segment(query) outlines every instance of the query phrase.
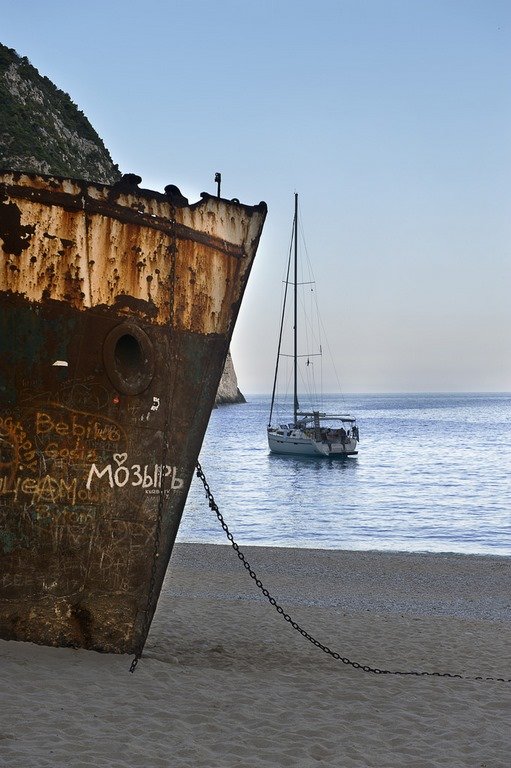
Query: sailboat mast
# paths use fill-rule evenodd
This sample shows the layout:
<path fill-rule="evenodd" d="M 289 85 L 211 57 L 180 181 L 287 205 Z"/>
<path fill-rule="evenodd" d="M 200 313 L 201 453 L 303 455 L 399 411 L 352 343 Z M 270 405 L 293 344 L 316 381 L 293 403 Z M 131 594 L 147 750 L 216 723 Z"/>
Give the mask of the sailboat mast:
<path fill-rule="evenodd" d="M 294 424 L 296 427 L 297 419 L 297 412 L 299 407 L 297 389 L 297 361 L 298 357 L 297 340 L 297 286 L 298 282 L 297 265 L 297 259 L 298 249 L 297 245 L 298 237 L 298 194 L 295 193 L 294 235 Z"/>

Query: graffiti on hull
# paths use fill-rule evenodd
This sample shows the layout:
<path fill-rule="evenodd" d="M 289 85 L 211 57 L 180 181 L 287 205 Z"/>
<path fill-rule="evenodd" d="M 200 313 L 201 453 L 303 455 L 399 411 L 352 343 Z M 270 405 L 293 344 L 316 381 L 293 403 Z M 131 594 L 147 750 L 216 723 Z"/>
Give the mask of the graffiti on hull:
<path fill-rule="evenodd" d="M 76 546 L 81 535 L 86 539 L 91 525 L 104 532 L 109 525 L 115 544 L 125 543 L 135 530 L 145 542 L 155 527 L 146 514 L 157 502 L 156 497 L 163 493 L 167 497 L 185 486 L 179 467 L 171 464 L 143 461 L 129 443 L 124 428 L 109 417 L 75 409 L 56 403 L 46 403 L 43 407 L 27 408 L 0 416 L 0 554 L 8 554 L 18 548 L 44 549 L 50 545 L 54 548 Z M 150 456 L 162 455 L 162 448 L 157 444 L 150 447 Z M 12 508 L 19 509 L 19 516 L 12 518 Z M 124 503 L 119 504 L 119 493 L 126 497 Z"/>

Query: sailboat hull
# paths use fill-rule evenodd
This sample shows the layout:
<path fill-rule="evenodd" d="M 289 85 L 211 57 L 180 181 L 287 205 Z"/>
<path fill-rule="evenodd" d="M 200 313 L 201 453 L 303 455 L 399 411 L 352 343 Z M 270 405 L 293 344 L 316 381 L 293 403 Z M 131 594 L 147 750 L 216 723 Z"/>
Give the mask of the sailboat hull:
<path fill-rule="evenodd" d="M 302 433 L 297 435 L 298 430 L 294 430 L 292 434 L 288 435 L 282 430 L 268 430 L 268 442 L 270 451 L 275 454 L 320 457 L 340 458 L 357 455 L 357 441 L 354 439 L 347 439 L 344 444 L 340 442 L 329 443 L 325 441 L 316 441 L 312 438 Z"/>

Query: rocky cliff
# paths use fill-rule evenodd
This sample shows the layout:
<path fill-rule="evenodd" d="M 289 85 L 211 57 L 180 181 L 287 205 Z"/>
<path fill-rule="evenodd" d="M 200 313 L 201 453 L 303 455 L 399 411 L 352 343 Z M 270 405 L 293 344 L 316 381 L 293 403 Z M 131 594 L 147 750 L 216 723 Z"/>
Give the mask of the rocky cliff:
<path fill-rule="evenodd" d="M 58 89 L 47 77 L 41 76 L 25 57 L 19 57 L 15 51 L 0 44 L 0 167 L 31 172 L 51 173 L 105 183 L 112 183 L 121 177 L 118 166 L 114 164 L 102 141 L 85 116 L 72 101 L 69 95 Z"/>
<path fill-rule="evenodd" d="M 14 50 L 0 44 L 0 168 L 6 169 L 53 174 L 110 184 L 122 177 L 118 167 L 113 161 L 103 142 L 84 115 L 72 101 L 69 95 L 58 89 L 48 78 L 41 75 L 30 63 L 26 57 L 20 57 Z M 235 371 L 229 353 L 217 396 L 217 403 L 245 402 L 244 398 L 238 389 Z"/>
<path fill-rule="evenodd" d="M 216 400 L 216 404 L 241 403 L 246 402 L 245 398 L 238 388 L 236 375 L 230 353 L 228 353 L 225 364 L 222 378 L 218 390 Z"/>

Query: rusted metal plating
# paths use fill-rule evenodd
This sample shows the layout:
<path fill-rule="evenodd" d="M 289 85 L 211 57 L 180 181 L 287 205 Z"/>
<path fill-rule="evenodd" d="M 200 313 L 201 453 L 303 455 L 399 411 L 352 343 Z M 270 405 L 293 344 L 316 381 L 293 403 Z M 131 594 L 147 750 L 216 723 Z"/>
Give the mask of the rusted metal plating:
<path fill-rule="evenodd" d="M 148 610 L 154 612 L 244 289 L 266 215 L 266 205 L 249 207 L 207 195 L 191 206 L 173 186 L 164 195 L 139 189 L 133 176 L 112 187 L 72 180 L 7 172 L 0 175 L 0 553 L 0 637 L 56 645 L 72 645 L 106 651 L 131 652 L 139 646 L 149 626 L 146 615 L 159 500 L 164 495 L 154 595 Z"/>
<path fill-rule="evenodd" d="M 5 259 L 0 276 L 0 290 L 17 292 L 34 302 L 45 298 L 66 301 L 77 309 L 124 304 L 130 296 L 132 311 L 151 315 L 158 324 L 168 323 L 169 249 L 176 245 L 176 283 L 174 287 L 174 320 L 178 327 L 204 333 L 224 333 L 231 316 L 230 294 L 251 263 L 249 256 L 257 246 L 265 204 L 252 208 L 204 195 L 201 201 L 191 206 L 175 207 L 166 196 L 134 188 L 97 186 L 84 182 L 23 175 L 13 173 L 0 176 L 1 230 Z"/>

